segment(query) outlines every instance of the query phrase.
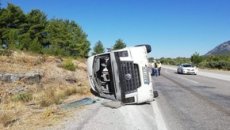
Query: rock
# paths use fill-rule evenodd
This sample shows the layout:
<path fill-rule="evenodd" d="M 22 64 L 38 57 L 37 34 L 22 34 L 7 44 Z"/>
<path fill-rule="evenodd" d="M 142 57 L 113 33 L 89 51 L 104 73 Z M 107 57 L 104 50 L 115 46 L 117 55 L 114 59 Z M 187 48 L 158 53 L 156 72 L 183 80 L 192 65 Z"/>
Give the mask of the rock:
<path fill-rule="evenodd" d="M 24 87 L 26 86 L 17 86 L 17 87 L 9 89 L 10 90 L 7 90 L 8 93 L 14 95 L 22 92 L 29 91 Z"/>
<path fill-rule="evenodd" d="M 67 76 L 65 79 L 66 81 L 72 84 L 77 82 L 77 79 L 73 76 Z"/>
<path fill-rule="evenodd" d="M 63 59 L 59 58 L 60 59 L 55 59 L 56 64 L 57 63 L 61 63 L 60 64 L 63 62 Z"/>
<path fill-rule="evenodd" d="M 29 84 L 40 83 L 42 76 L 40 73 L 34 72 L 29 72 L 27 73 L 26 73 L 22 79 L 24 82 Z"/>
<path fill-rule="evenodd" d="M 20 78 L 23 76 L 20 74 L 14 74 L 7 73 L 3 74 L 0 74 L 0 80 L 6 82 L 14 82 L 20 80 Z"/>
<path fill-rule="evenodd" d="M 41 81 L 42 76 L 43 75 L 37 72 L 29 72 L 27 73 L 20 73 L 22 74 L 14 73 L 0 73 L 0 80 L 6 82 L 10 83 L 12 82 L 19 81 L 23 81 L 23 82 L 31 84 L 38 83 Z"/>

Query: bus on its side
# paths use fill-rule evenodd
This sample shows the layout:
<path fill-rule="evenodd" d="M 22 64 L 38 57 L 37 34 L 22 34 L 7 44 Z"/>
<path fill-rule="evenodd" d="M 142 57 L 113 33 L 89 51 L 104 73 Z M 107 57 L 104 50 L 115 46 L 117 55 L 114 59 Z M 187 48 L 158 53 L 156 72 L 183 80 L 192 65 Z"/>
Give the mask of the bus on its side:
<path fill-rule="evenodd" d="M 88 58 L 87 63 L 88 74 L 90 85 L 92 90 L 98 94 L 99 96 L 114 100 L 118 100 L 126 104 L 150 102 L 154 99 L 153 89 L 152 85 L 151 76 L 149 72 L 148 64 L 148 60 L 147 53 L 151 52 L 151 45 L 139 45 L 132 47 L 127 47 L 123 49 L 117 50 L 113 50 L 110 52 L 94 55 Z"/>

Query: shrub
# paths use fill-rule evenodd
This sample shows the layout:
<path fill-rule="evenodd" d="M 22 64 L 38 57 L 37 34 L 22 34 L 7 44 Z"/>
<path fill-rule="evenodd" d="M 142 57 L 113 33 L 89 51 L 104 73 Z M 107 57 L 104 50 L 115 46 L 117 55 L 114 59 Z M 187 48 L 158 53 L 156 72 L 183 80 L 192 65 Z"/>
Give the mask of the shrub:
<path fill-rule="evenodd" d="M 61 102 L 61 98 L 55 94 L 55 90 L 53 89 L 49 89 L 45 90 L 43 94 L 42 93 L 40 99 L 39 104 L 41 107 L 45 107 L 49 106 L 53 104 L 60 104 Z"/>
<path fill-rule="evenodd" d="M 230 70 L 230 62 L 224 61 L 211 61 L 207 63 L 206 66 L 207 68 L 211 68 L 218 69 Z"/>
<path fill-rule="evenodd" d="M 57 90 L 50 88 L 48 89 L 43 92 L 38 98 L 40 101 L 39 100 L 39 105 L 42 107 L 47 107 L 53 104 L 60 104 L 62 101 L 62 99 L 66 98 L 66 97 L 77 93 L 76 87 L 65 87 L 67 88 L 59 89 L 55 89 Z"/>
<path fill-rule="evenodd" d="M 12 98 L 13 101 L 17 101 L 28 102 L 32 100 L 32 94 L 28 93 L 20 93 L 15 95 L 12 97 Z"/>
<path fill-rule="evenodd" d="M 73 63 L 71 59 L 67 59 L 67 61 L 66 59 L 62 65 L 63 68 L 67 70 L 74 71 L 75 71 L 76 67 Z"/>
<path fill-rule="evenodd" d="M 72 95 L 76 93 L 77 93 L 77 91 L 76 87 L 70 87 L 65 90 L 65 95 L 68 96 Z"/>
<path fill-rule="evenodd" d="M 4 56 L 11 56 L 13 52 L 13 51 L 6 49 L 0 49 L 0 57 L 1 55 Z"/>

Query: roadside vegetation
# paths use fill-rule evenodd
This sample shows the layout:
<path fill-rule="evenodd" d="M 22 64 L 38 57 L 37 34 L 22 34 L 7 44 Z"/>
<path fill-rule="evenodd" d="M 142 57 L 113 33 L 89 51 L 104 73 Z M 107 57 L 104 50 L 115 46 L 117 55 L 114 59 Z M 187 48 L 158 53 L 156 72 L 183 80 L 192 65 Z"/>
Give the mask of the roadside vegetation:
<path fill-rule="evenodd" d="M 105 49 L 103 43 L 99 40 L 100 41 L 96 42 L 95 46 L 94 44 L 92 55 L 103 53 L 105 52 Z M 115 44 L 111 47 L 113 48 L 106 48 L 107 50 L 108 51 L 120 49 L 122 49 L 126 47 L 126 43 L 121 39 L 117 39 L 119 40 L 116 40 Z"/>
<path fill-rule="evenodd" d="M 87 57 L 90 50 L 90 43 L 87 38 L 87 35 L 78 24 L 74 21 L 55 18 L 56 19 L 48 19 L 45 13 L 38 9 L 32 9 L 29 13 L 24 13 L 20 7 L 13 4 L 9 3 L 6 8 L 0 8 L 0 55 L 6 55 L 6 51 L 2 51 L 2 49 L 14 50 L 18 50 L 36 53 L 43 54 L 53 55 L 58 56 Z M 92 54 L 98 54 L 106 51 L 105 50 L 101 41 L 98 41 L 95 45 L 94 49 Z M 115 43 L 111 48 L 111 50 L 121 49 L 126 47 L 126 45 L 122 39 L 118 39 Z"/>
<path fill-rule="evenodd" d="M 192 63 L 200 68 L 220 69 L 225 70 L 230 70 L 230 55 L 204 55 L 200 55 L 196 52 L 189 58 L 182 57 L 172 58 L 165 58 L 163 57 L 159 59 L 155 59 L 161 61 L 162 64 L 174 65 L 178 65 L 184 63 Z M 154 60 L 154 58 L 150 58 L 150 60 Z"/>
<path fill-rule="evenodd" d="M 75 71 L 77 69 L 77 65 L 76 65 L 73 63 L 71 58 L 67 58 L 69 59 L 64 60 L 62 64 L 59 66 L 62 67 L 64 69 L 71 71 Z"/>
<path fill-rule="evenodd" d="M 52 124 L 52 122 L 62 118 L 65 114 L 58 106 L 63 103 L 85 97 L 91 95 L 88 83 L 86 70 L 85 59 L 88 55 L 90 50 L 90 43 L 87 38 L 87 35 L 78 24 L 74 21 L 56 18 L 54 19 L 48 19 L 45 13 L 38 9 L 33 9 L 27 13 L 24 13 L 20 7 L 11 3 L 10 3 L 4 8 L 0 7 L 0 129 L 35 129 Z M 92 54 L 97 54 L 105 52 L 104 44 L 99 40 L 94 46 Z M 109 50 L 122 49 L 127 45 L 119 38 Z"/>
<path fill-rule="evenodd" d="M 21 8 L 13 4 L 9 3 L 6 8 L 0 8 L 0 48 L 6 48 L 12 50 L 20 50 L 33 52 L 43 54 L 47 54 L 61 56 L 72 56 L 83 57 L 87 56 L 90 49 L 90 44 L 87 39 L 87 35 L 75 21 L 66 20 L 60 19 L 54 19 L 48 20 L 45 13 L 38 9 L 33 9 L 27 14 L 23 12 Z"/>
<path fill-rule="evenodd" d="M 27 53 L 19 51 L 12 51 L 7 55 L 0 55 L 0 129 L 17 129 L 15 128 L 24 129 L 35 129 L 54 123 L 59 120 L 65 116 L 66 112 L 59 108 L 58 106 L 69 101 L 76 100 L 85 97 L 91 96 L 87 78 L 85 60 L 79 58 L 78 60 L 68 57 L 58 57 L 38 54 L 32 53 Z M 21 75 L 30 76 L 28 77 L 16 78 Z"/>

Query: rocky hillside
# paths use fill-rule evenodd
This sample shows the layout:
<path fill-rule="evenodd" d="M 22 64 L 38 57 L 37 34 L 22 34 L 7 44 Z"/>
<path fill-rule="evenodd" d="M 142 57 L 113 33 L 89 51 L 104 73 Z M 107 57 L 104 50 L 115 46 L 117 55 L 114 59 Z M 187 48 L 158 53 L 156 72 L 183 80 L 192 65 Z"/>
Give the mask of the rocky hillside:
<path fill-rule="evenodd" d="M 226 41 L 228 42 L 225 42 L 217 46 L 206 54 L 204 55 L 224 55 L 229 54 L 230 56 L 230 41 Z"/>
<path fill-rule="evenodd" d="M 39 129 L 44 126 L 52 124 L 52 122 L 63 118 L 61 117 L 66 115 L 62 111 L 58 106 L 62 104 L 71 100 L 76 100 L 87 96 L 91 96 L 87 78 L 86 67 L 84 59 L 79 59 L 79 60 L 67 58 L 39 55 L 30 54 L 22 52 L 11 52 L 6 55 L 0 54 L 0 129 Z"/>

